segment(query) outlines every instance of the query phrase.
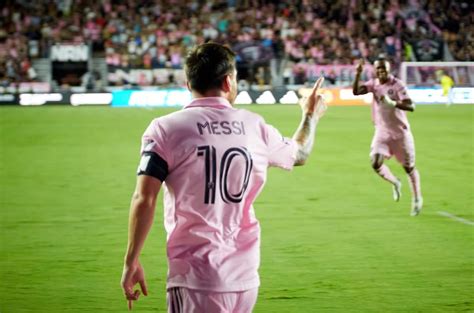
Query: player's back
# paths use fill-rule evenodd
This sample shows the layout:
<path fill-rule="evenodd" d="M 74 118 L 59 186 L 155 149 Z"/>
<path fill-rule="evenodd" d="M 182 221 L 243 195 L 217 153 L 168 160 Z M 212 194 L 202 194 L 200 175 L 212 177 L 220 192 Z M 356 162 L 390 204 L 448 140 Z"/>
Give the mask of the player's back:
<path fill-rule="evenodd" d="M 254 201 L 247 196 L 255 195 L 255 188 L 259 189 L 264 181 L 267 166 L 266 155 L 266 147 L 259 124 L 263 121 L 257 115 L 242 109 L 206 107 L 188 107 L 181 111 L 164 118 L 161 124 L 166 125 L 163 130 L 167 139 L 167 144 L 172 148 L 169 174 L 166 180 L 166 186 L 171 189 L 175 199 L 175 207 L 178 212 L 194 214 L 198 219 L 192 219 L 193 224 L 201 222 L 206 226 L 212 226 L 224 236 L 232 232 L 233 226 L 247 225 L 250 221 L 243 216 L 243 206 Z"/>
<path fill-rule="evenodd" d="M 151 140 L 154 144 L 153 148 L 168 164 L 169 173 L 165 181 L 165 226 L 168 233 L 168 255 L 170 268 L 168 287 L 178 286 L 219 291 L 247 290 L 258 286 L 259 282 L 257 271 L 259 263 L 259 224 L 255 217 L 252 203 L 264 185 L 268 164 L 279 160 L 269 160 L 271 152 L 272 140 L 282 142 L 282 137 L 277 138 L 271 127 L 267 125 L 261 117 L 246 110 L 232 108 L 229 103 L 221 98 L 204 98 L 195 100 L 181 111 L 156 119 L 151 124 L 144 136 L 144 146 Z M 282 167 L 291 167 L 287 161 L 278 165 Z"/>

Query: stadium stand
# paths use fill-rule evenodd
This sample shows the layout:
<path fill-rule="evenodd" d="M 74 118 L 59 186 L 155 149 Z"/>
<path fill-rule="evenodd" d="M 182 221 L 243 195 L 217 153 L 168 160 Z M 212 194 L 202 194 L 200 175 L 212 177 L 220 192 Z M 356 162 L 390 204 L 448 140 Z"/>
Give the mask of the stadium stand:
<path fill-rule="evenodd" d="M 333 65 L 325 74 L 328 82 L 336 85 L 346 82 L 344 69 L 362 57 L 371 61 L 383 52 L 396 65 L 403 61 L 468 61 L 474 59 L 472 11 L 473 3 L 468 1 L 426 0 L 363 1 L 359 0 L 293 1 L 191 1 L 185 0 L 157 1 L 139 0 L 135 1 L 103 0 L 99 1 L 47 0 L 30 1 L 22 0 L 2 1 L 0 16 L 0 86 L 7 87 L 12 84 L 23 82 L 48 81 L 56 82 L 53 88 L 81 85 L 94 90 L 105 85 L 170 85 L 183 83 L 179 73 L 187 50 L 194 45 L 211 40 L 228 44 L 238 53 L 239 76 L 252 84 L 299 84 L 316 79 L 315 66 Z M 85 69 L 79 70 L 77 75 L 63 75 L 59 78 L 48 72 L 49 63 L 44 60 L 51 57 L 51 46 L 57 44 L 88 45 L 93 59 L 104 60 L 106 65 L 87 61 Z M 135 69 L 144 71 L 135 73 L 133 82 L 128 74 Z M 154 71 L 151 76 L 146 71 Z"/>

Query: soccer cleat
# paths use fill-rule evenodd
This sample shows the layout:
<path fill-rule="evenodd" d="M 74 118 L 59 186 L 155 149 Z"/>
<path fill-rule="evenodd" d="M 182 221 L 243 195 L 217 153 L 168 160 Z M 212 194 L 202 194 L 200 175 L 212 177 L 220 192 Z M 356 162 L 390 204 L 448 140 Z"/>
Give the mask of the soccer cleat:
<path fill-rule="evenodd" d="M 399 201 L 401 196 L 401 186 L 402 186 L 401 182 L 397 177 L 397 182 L 393 184 L 393 197 L 394 201 Z"/>
<path fill-rule="evenodd" d="M 419 215 L 422 209 L 423 203 L 423 198 L 419 197 L 421 198 L 415 199 L 412 202 L 412 207 L 410 215 L 412 216 L 416 216 Z"/>

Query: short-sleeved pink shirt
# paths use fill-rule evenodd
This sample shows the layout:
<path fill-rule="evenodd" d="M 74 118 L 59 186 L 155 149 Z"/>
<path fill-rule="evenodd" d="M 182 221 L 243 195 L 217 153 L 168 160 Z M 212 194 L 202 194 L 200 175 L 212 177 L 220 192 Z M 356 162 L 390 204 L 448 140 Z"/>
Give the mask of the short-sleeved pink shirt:
<path fill-rule="evenodd" d="M 387 135 L 394 138 L 398 138 L 402 136 L 405 131 L 409 130 L 410 126 L 405 111 L 384 105 L 380 100 L 383 95 L 387 96 L 393 100 L 398 101 L 409 99 L 406 88 L 402 81 L 396 78 L 392 75 L 389 75 L 388 81 L 384 84 L 380 83 L 379 79 L 372 79 L 364 83 L 368 90 L 368 91 L 373 93 L 374 97 L 372 105 L 372 116 L 376 129 L 379 134 Z"/>
<path fill-rule="evenodd" d="M 167 163 L 168 174 L 164 180 L 164 222 L 167 233 L 167 251 L 169 267 L 167 288 L 182 286 L 193 289 L 227 292 L 248 290 L 259 286 L 258 268 L 260 261 L 260 228 L 254 212 L 253 203 L 264 186 L 269 165 L 291 170 L 295 160 L 297 145 L 295 141 L 284 137 L 273 127 L 267 124 L 261 116 L 243 109 L 236 109 L 223 97 L 196 98 L 182 110 L 154 119 L 144 133 L 142 141 L 142 153 L 156 153 Z M 146 168 L 146 161 L 142 159 L 140 167 Z"/>

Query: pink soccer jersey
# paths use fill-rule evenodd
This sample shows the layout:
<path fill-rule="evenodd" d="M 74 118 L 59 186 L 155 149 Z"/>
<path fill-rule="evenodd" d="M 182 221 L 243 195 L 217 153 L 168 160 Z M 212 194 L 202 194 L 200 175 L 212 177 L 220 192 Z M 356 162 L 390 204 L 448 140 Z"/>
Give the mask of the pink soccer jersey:
<path fill-rule="evenodd" d="M 404 131 L 409 130 L 409 123 L 405 111 L 386 106 L 381 102 L 380 98 L 385 95 L 396 101 L 400 101 L 405 99 L 409 99 L 406 88 L 403 82 L 391 75 L 390 74 L 388 80 L 385 84 L 381 84 L 378 79 L 372 79 L 364 83 L 370 93 L 371 91 L 374 96 L 374 100 L 372 104 L 372 118 L 376 127 L 377 131 L 388 135 L 395 138 L 400 137 Z"/>
<path fill-rule="evenodd" d="M 260 261 L 260 228 L 254 212 L 253 203 L 265 183 L 268 166 L 275 166 L 290 170 L 293 166 L 297 149 L 296 141 L 284 137 L 258 115 L 243 109 L 235 109 L 225 98 L 212 97 L 195 99 L 182 110 L 154 119 L 144 133 L 142 141 L 142 158 L 138 174 L 158 173 L 156 177 L 164 181 L 164 222 L 167 233 L 167 251 L 169 266 L 167 287 L 185 287 L 193 289 L 227 292 L 248 290 L 259 286 L 258 268 Z M 147 170 L 153 155 L 163 163 L 154 170 Z"/>

